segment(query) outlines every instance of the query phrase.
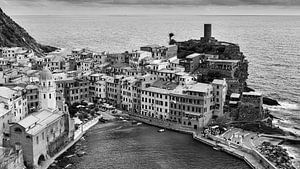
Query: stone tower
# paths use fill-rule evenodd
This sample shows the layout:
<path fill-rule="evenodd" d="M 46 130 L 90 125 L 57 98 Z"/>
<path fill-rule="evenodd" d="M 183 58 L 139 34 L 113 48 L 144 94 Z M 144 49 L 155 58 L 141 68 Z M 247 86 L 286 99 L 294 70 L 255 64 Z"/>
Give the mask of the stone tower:
<path fill-rule="evenodd" d="M 43 68 L 39 75 L 39 98 L 40 104 L 39 104 L 41 109 L 50 109 L 55 110 L 57 109 L 56 100 L 56 85 L 51 72 L 49 69 L 45 68 Z"/>

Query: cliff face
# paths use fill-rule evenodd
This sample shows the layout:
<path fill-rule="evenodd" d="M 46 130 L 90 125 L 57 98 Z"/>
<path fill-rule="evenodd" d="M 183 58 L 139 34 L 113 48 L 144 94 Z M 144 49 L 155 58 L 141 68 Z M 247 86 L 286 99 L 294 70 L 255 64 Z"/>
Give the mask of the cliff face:
<path fill-rule="evenodd" d="M 36 40 L 27 33 L 25 29 L 24 29 L 15 22 L 8 16 L 3 12 L 1 8 L 0 9 L 0 46 L 3 47 L 25 47 L 31 49 L 37 53 L 39 54 L 48 53 L 53 51 L 57 49 L 57 48 L 45 45 L 42 45 L 36 42 Z"/>

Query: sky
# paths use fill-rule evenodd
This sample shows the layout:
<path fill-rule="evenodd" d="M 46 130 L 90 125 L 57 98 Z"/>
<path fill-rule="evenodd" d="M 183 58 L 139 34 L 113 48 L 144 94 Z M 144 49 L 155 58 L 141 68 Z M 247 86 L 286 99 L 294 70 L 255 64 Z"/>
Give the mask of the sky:
<path fill-rule="evenodd" d="M 300 0 L 0 0 L 0 7 L 9 15 L 155 15 L 230 15 L 300 15 Z"/>

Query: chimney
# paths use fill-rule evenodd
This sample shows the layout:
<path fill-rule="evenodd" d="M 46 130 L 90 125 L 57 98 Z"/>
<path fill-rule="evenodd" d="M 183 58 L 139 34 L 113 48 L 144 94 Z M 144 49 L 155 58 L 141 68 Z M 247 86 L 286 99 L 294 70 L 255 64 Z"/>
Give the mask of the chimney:
<path fill-rule="evenodd" d="M 204 24 L 204 38 L 207 39 L 211 38 L 211 24 Z"/>

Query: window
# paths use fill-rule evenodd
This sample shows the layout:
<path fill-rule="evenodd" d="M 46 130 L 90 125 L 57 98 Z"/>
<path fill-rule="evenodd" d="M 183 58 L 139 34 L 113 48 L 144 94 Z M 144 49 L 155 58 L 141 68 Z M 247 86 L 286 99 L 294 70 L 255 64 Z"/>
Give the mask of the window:
<path fill-rule="evenodd" d="M 49 99 L 51 99 L 51 94 L 49 94 Z"/>
<path fill-rule="evenodd" d="M 44 99 L 46 99 L 46 94 L 44 94 Z"/>
<path fill-rule="evenodd" d="M 37 135 L 36 140 L 36 144 L 39 144 L 39 137 Z"/>

